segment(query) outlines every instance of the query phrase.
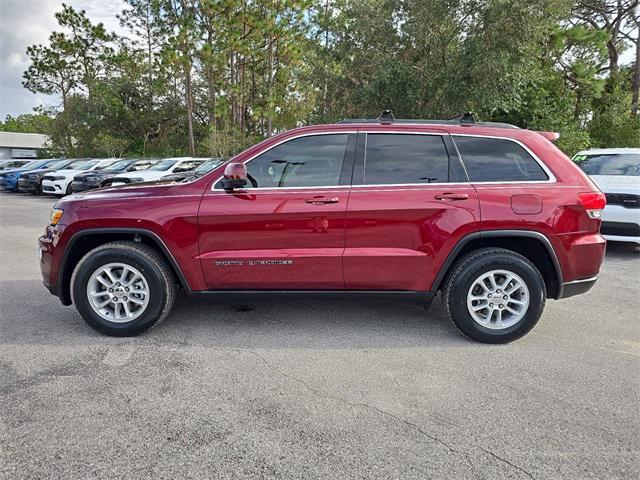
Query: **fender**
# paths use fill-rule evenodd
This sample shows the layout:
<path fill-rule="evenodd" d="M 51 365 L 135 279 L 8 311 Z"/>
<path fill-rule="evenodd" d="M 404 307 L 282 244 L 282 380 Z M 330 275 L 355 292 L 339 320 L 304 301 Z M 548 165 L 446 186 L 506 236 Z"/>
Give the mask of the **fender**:
<path fill-rule="evenodd" d="M 60 263 L 56 285 L 56 293 L 60 298 L 63 305 L 71 305 L 71 300 L 70 295 L 64 287 L 65 276 L 71 277 L 71 272 L 68 271 L 68 266 L 67 259 L 76 242 L 82 238 L 88 236 L 104 234 L 131 234 L 136 242 L 136 235 L 148 236 L 162 252 L 169 262 L 173 270 L 177 275 L 181 285 L 187 294 L 190 295 L 192 291 L 180 267 L 169 249 L 161 238 L 155 233 L 147 229 L 139 228 L 92 228 L 90 229 L 84 229 L 73 234 L 65 247 Z"/>
<path fill-rule="evenodd" d="M 449 254 L 435 279 L 431 290 L 435 292 L 439 289 L 449 269 L 465 246 L 473 240 L 480 238 L 503 237 L 520 237 L 533 238 L 538 240 L 544 245 L 552 260 L 558 283 L 560 289 L 558 298 L 562 298 L 563 292 L 563 277 L 561 267 L 555 251 L 549 239 L 544 235 L 536 231 L 524 230 L 487 230 L 468 234 L 459 241 Z"/>

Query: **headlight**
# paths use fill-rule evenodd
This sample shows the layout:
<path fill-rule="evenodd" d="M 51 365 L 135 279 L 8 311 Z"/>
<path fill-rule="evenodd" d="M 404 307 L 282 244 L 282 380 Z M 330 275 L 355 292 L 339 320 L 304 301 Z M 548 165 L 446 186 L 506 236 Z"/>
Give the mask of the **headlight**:
<path fill-rule="evenodd" d="M 25 179 L 30 180 L 34 180 L 38 178 L 40 176 L 37 174 L 30 174 L 25 176 Z"/>
<path fill-rule="evenodd" d="M 53 176 L 48 178 L 51 180 L 54 181 L 62 180 L 65 180 L 66 177 L 64 176 Z"/>
<path fill-rule="evenodd" d="M 90 177 L 85 177 L 84 180 L 90 182 L 96 182 L 100 180 L 100 177 L 96 176 L 88 176 Z M 73 180 L 78 180 L 77 178 Z"/>
<path fill-rule="evenodd" d="M 61 218 L 63 214 L 63 209 L 53 208 L 51 214 L 50 223 L 51 227 L 57 225 Z"/>
<path fill-rule="evenodd" d="M 144 182 L 145 180 L 144 178 L 140 177 L 136 177 L 134 178 L 130 178 L 130 183 L 137 183 Z"/>

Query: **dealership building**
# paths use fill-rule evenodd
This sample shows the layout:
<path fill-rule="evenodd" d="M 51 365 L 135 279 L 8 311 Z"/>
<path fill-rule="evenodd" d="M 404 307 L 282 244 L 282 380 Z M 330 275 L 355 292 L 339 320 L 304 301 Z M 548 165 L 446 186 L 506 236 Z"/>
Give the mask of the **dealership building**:
<path fill-rule="evenodd" d="M 0 132 L 0 160 L 13 159 L 20 159 L 37 158 L 37 154 L 38 150 L 46 148 L 50 139 L 47 135 L 30 133 Z"/>

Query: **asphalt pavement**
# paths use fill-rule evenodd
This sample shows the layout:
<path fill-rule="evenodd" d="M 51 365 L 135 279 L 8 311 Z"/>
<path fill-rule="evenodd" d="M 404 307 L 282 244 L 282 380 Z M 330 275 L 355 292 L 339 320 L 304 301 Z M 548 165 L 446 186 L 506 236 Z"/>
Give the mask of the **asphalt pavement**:
<path fill-rule="evenodd" d="M 401 479 L 614 479 L 640 478 L 640 254 L 630 245 L 610 244 L 599 282 L 589 294 L 560 301 L 549 301 L 543 318 L 532 332 L 517 342 L 501 346 L 476 344 L 462 337 L 446 318 L 437 299 L 427 313 L 420 306 L 385 300 L 342 301 L 266 300 L 235 302 L 180 298 L 167 321 L 138 338 L 120 339 L 102 336 L 87 327 L 73 307 L 65 307 L 41 285 L 36 242 L 47 221 L 54 199 L 18 194 L 0 194 L 0 479 L 164 478 Z"/>

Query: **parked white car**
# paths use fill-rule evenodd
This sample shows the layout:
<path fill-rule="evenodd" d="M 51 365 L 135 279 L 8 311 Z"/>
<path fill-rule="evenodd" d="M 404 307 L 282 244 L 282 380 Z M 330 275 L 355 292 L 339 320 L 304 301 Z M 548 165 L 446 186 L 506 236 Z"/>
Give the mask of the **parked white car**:
<path fill-rule="evenodd" d="M 111 186 L 125 185 L 133 183 L 147 182 L 152 181 L 159 180 L 164 176 L 175 173 L 180 173 L 194 169 L 208 159 L 203 158 L 183 157 L 169 158 L 161 160 L 146 170 L 126 173 L 114 177 Z"/>
<path fill-rule="evenodd" d="M 43 178 L 42 185 L 42 189 L 43 193 L 58 195 L 68 195 L 72 193 L 71 188 L 71 184 L 75 175 L 89 171 L 100 170 L 104 169 L 121 159 L 113 158 L 108 159 L 86 159 L 86 161 L 74 166 L 72 169 L 58 170 L 47 173 Z"/>
<path fill-rule="evenodd" d="M 640 245 L 640 148 L 614 148 L 610 149 L 594 149 L 582 151 L 576 154 L 573 159 L 580 167 L 606 195 L 607 204 L 603 214 L 603 220 L 601 231 L 604 237 L 610 241 L 632 242 Z"/>

